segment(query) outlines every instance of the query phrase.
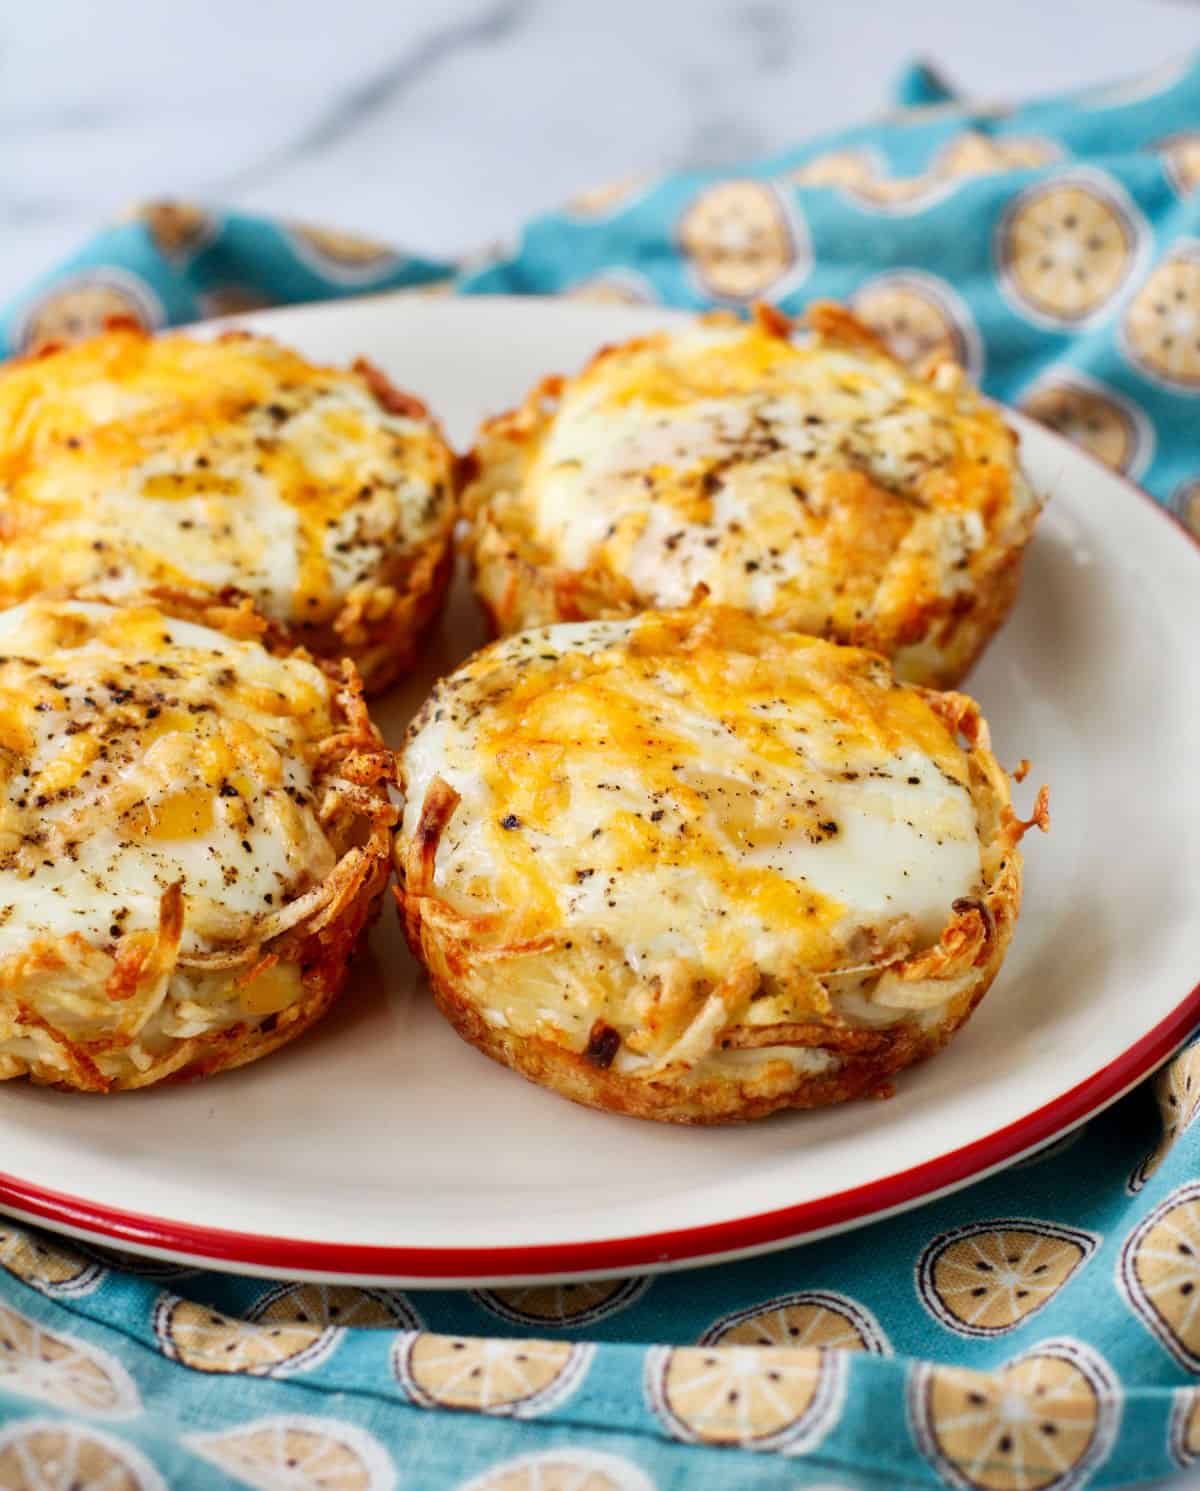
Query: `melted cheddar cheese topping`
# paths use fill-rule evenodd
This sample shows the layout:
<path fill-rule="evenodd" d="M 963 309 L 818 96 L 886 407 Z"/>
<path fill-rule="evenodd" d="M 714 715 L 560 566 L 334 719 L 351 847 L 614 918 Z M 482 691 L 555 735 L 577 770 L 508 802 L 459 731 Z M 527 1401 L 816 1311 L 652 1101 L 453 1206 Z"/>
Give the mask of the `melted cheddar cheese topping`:
<path fill-rule="evenodd" d="M 403 837 L 418 840 L 427 795 L 440 777 L 458 797 L 437 841 L 431 892 L 456 915 L 472 920 L 487 960 L 528 950 L 527 972 L 511 962 L 480 996 L 504 1001 L 496 1022 L 527 1028 L 540 1020 L 584 1031 L 604 997 L 601 966 L 612 949 L 632 988 L 679 971 L 710 987 L 747 963 L 767 980 L 855 971 L 887 949 L 930 947 L 951 919 L 954 900 L 977 893 L 982 881 L 980 837 L 967 752 L 921 690 L 895 683 L 886 664 L 872 654 L 769 628 L 715 607 L 697 611 L 541 628 L 494 643 L 440 683 L 409 731 L 401 761 L 406 801 Z M 535 956 L 551 947 L 583 959 L 575 1010 Z M 626 1029 L 637 1021 L 610 1006 L 604 1013 Z"/>
<path fill-rule="evenodd" d="M 142 607 L 118 609 L 94 604 L 33 602 L 0 614 L 0 970 L 38 939 L 78 938 L 108 950 L 126 933 L 157 928 L 164 891 L 182 882 L 184 918 L 183 953 L 208 952 L 255 941 L 258 924 L 329 874 L 337 856 L 320 823 L 312 776 L 321 740 L 333 731 L 332 685 L 316 667 Z"/>
<path fill-rule="evenodd" d="M 452 506 L 452 456 L 430 419 L 383 408 L 366 375 L 316 366 L 274 343 L 246 337 L 204 343 L 177 335 L 150 340 L 136 332 L 117 331 L 0 373 L 0 606 L 53 590 L 123 599 L 154 586 L 217 592 L 230 585 L 252 597 L 262 614 L 293 629 L 327 624 L 356 585 L 395 577 L 407 558 L 446 529 Z"/>
<path fill-rule="evenodd" d="M 543 563 L 611 578 L 637 608 L 679 608 L 701 598 L 781 619 L 797 629 L 847 640 L 867 639 L 889 652 L 921 635 L 923 616 L 968 594 L 997 556 L 1026 537 L 1038 505 L 1015 460 L 1015 439 L 1000 416 L 947 364 L 930 381 L 916 376 L 868 340 L 819 335 L 793 341 L 769 326 L 719 315 L 605 350 L 542 405 L 529 428 L 530 408 L 486 426 L 479 449 L 484 500 L 495 499 L 494 519 L 503 532 L 520 532 Z"/>

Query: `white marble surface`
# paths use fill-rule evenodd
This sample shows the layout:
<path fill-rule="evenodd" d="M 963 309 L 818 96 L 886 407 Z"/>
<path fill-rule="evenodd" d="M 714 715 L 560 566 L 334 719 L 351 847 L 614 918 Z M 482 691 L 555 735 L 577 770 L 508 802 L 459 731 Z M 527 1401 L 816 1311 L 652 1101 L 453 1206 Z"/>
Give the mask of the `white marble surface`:
<path fill-rule="evenodd" d="M 782 146 L 881 109 L 899 66 L 918 53 L 935 60 L 965 91 L 991 98 L 1037 93 L 1138 71 L 1200 44 L 1200 5 L 1179 0 L 836 0 L 336 0 L 11 0 L 0 7 L 0 295 L 7 296 L 135 197 L 187 195 L 328 220 L 435 254 L 460 253 L 502 236 L 526 216 L 584 186 L 648 167 L 727 161 Z"/>
<path fill-rule="evenodd" d="M 991 98 L 1024 96 L 1135 73 L 1200 45 L 1200 4 L 1180 0 L 750 0 L 196 0 L 9 0 L 0 11 L 0 294 L 4 298 L 135 199 L 153 195 L 198 197 L 355 228 L 434 255 L 463 253 L 504 235 L 525 217 L 585 186 L 641 169 L 729 161 L 787 145 L 883 109 L 892 78 L 907 59 L 923 54 L 972 96 Z M 1171 1483 L 1172 1491 L 1200 1487 L 1190 1474 Z"/>

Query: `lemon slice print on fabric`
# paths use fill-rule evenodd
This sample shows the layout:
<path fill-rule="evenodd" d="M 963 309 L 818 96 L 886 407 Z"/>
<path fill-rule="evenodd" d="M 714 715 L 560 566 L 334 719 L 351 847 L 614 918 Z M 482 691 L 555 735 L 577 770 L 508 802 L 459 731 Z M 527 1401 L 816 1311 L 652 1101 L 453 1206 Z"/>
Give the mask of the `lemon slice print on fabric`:
<path fill-rule="evenodd" d="M 1122 1248 L 1117 1278 L 1132 1310 L 1172 1356 L 1189 1372 L 1200 1372 L 1200 1181 L 1177 1188 L 1132 1231 Z"/>
<path fill-rule="evenodd" d="M 1106 311 L 1135 268 L 1145 236 L 1140 215 L 1117 182 L 1093 170 L 1059 173 L 1015 196 L 997 226 L 994 250 L 1001 286 L 1016 309 L 1035 322 L 1055 328 L 1081 325 Z"/>
<path fill-rule="evenodd" d="M 516 1324 L 570 1328 L 591 1324 L 626 1308 L 644 1295 L 650 1284 L 649 1278 L 617 1278 L 555 1284 L 514 1286 L 471 1292 L 471 1296 L 484 1310 Z"/>
<path fill-rule="evenodd" d="M 807 243 L 801 244 L 801 229 L 773 186 L 753 180 L 730 180 L 716 184 L 699 194 L 681 216 L 678 227 L 679 244 L 702 291 L 716 298 L 732 301 L 747 301 L 768 292 L 796 269 L 801 258 L 807 261 Z"/>
<path fill-rule="evenodd" d="M 393 1291 L 352 1286 L 305 1283 L 278 1285 L 255 1301 L 246 1314 L 247 1320 L 264 1325 L 370 1328 L 415 1330 L 421 1326 L 420 1318 L 405 1296 Z"/>
<path fill-rule="evenodd" d="M 142 222 L 155 245 L 167 258 L 178 261 L 192 256 L 215 237 L 220 225 L 214 214 L 198 204 L 175 200 L 156 200 L 142 203 L 135 209 L 135 217 Z"/>
<path fill-rule="evenodd" d="M 1168 136 L 1156 142 L 1152 147 L 1159 155 L 1175 190 L 1182 196 L 1188 196 L 1200 186 L 1200 130 L 1189 130 Z"/>
<path fill-rule="evenodd" d="M 722 1317 L 706 1330 L 700 1339 L 701 1346 L 817 1347 L 868 1352 L 883 1355 L 890 1354 L 891 1348 L 883 1331 L 870 1311 L 845 1295 L 828 1291 L 809 1291 L 785 1295 Z"/>
<path fill-rule="evenodd" d="M 852 148 L 823 154 L 790 172 L 788 179 L 801 186 L 835 186 L 853 203 L 872 212 L 907 214 L 923 210 L 951 192 L 957 183 L 935 170 L 909 176 L 891 175 L 885 161 L 879 153 L 867 148 Z"/>
<path fill-rule="evenodd" d="M 1176 1462 L 1186 1468 L 1200 1460 L 1200 1389 L 1186 1388 L 1178 1390 L 1173 1399 L 1169 1430 L 1169 1450 Z"/>
<path fill-rule="evenodd" d="M 1186 480 L 1175 488 L 1169 498 L 1169 508 L 1196 538 L 1200 538 L 1200 475 Z"/>
<path fill-rule="evenodd" d="M 931 172 L 912 176 L 898 176 L 876 175 L 845 187 L 846 194 L 860 204 L 876 211 L 897 214 L 906 214 L 924 210 L 952 192 L 958 183 L 953 179 Z"/>
<path fill-rule="evenodd" d="M 589 1345 L 533 1340 L 514 1340 L 440 1335 L 426 1332 L 402 1334 L 393 1352 L 393 1369 L 409 1397 L 417 1404 L 523 1418 L 539 1415 L 558 1405 L 578 1387 L 591 1361 L 594 1349 Z"/>
<path fill-rule="evenodd" d="M 23 310 L 14 329 L 13 338 L 19 352 L 34 353 L 54 344 L 75 342 L 98 334 L 113 320 L 131 320 L 147 331 L 162 325 L 166 314 L 149 284 L 117 266 L 87 270 L 58 283 Z"/>
<path fill-rule="evenodd" d="M 869 211 L 903 215 L 922 211 L 952 192 L 957 184 L 950 176 L 935 169 L 910 176 L 891 175 L 883 158 L 869 149 L 852 149 L 822 154 L 789 174 L 789 179 L 802 186 L 824 185 L 837 187 L 854 204 Z"/>
<path fill-rule="evenodd" d="M 382 274 L 400 264 L 400 254 L 388 243 L 380 243 L 356 233 L 342 233 L 334 228 L 324 228 L 305 222 L 295 222 L 287 227 L 288 239 L 301 261 L 327 278 L 350 284 Z"/>
<path fill-rule="evenodd" d="M 788 179 L 797 185 L 805 186 L 858 187 L 875 179 L 880 173 L 880 164 L 876 156 L 867 149 L 847 149 L 825 153 L 788 172 Z"/>
<path fill-rule="evenodd" d="M 946 1482 L 965 1491 L 1071 1491 L 1084 1483 L 1111 1451 L 1119 1422 L 1120 1403 L 1118 1383 L 1106 1363 L 1089 1346 L 1065 1339 L 1045 1342 L 992 1373 L 922 1363 L 909 1378 L 910 1417 L 918 1447 Z"/>
<path fill-rule="evenodd" d="M 1155 1148 L 1138 1164 L 1130 1178 L 1129 1187 L 1131 1191 L 1138 1191 L 1156 1171 L 1175 1142 L 1191 1125 L 1200 1111 L 1200 1041 L 1184 1049 L 1162 1068 L 1155 1077 L 1153 1089 L 1161 1121 L 1161 1135 Z M 1186 523 L 1191 515 L 1177 507 L 1173 493 L 1171 506 Z M 1200 500 L 1196 503 L 1195 530 L 1200 535 Z M 1200 494 L 1200 482 L 1190 483 L 1196 494 Z"/>
<path fill-rule="evenodd" d="M 672 1436 L 689 1442 L 764 1450 L 786 1448 L 797 1453 L 818 1444 L 839 1416 L 845 1390 L 846 1355 L 815 1348 L 704 1347 L 654 1348 L 646 1355 L 645 1388 L 653 1412 Z"/>
<path fill-rule="evenodd" d="M 977 130 L 966 130 L 952 137 L 938 154 L 934 169 L 939 174 L 954 177 L 969 177 L 990 175 L 1016 169 L 1033 169 L 1049 164 L 1062 157 L 1062 150 L 1054 140 L 1038 136 L 991 137 Z"/>
<path fill-rule="evenodd" d="M 1127 357 L 1142 372 L 1155 381 L 1172 388 L 1193 389 L 1200 386 L 1200 240 L 1193 240 L 1177 245 L 1152 272 L 1130 302 L 1122 323 L 1122 344 Z"/>
<path fill-rule="evenodd" d="M 80 1241 L 76 1244 L 80 1251 L 98 1264 L 149 1279 L 170 1279 L 193 1276 L 201 1271 L 196 1267 L 89 1242 Z"/>
<path fill-rule="evenodd" d="M 997 1336 L 1017 1328 L 1049 1303 L 1093 1254 L 1099 1240 L 1094 1234 L 1054 1223 L 1022 1219 L 1008 1219 L 971 1224 L 936 1237 L 921 1254 L 916 1271 L 919 1297 L 935 1319 L 955 1333 L 975 1337 Z"/>
<path fill-rule="evenodd" d="M 563 297 L 597 304 L 628 305 L 652 304 L 656 300 L 653 290 L 645 279 L 631 271 L 615 270 L 609 272 L 603 272 L 571 285 L 559 292 Z"/>
<path fill-rule="evenodd" d="M 1137 474 L 1149 463 L 1154 441 L 1152 426 L 1140 409 L 1111 390 L 1081 374 L 1051 374 L 1033 387 L 1020 401 L 1022 411 L 1076 444 L 1114 470 L 1127 475 Z"/>
<path fill-rule="evenodd" d="M 634 175 L 582 190 L 568 200 L 564 209 L 567 215 L 583 219 L 597 219 L 609 216 L 626 209 L 632 202 L 648 185 L 648 177 Z"/>
<path fill-rule="evenodd" d="M 24 1419 L 0 1431 L 0 1486 L 6 1491 L 167 1491 L 162 1478 L 148 1460 L 133 1446 L 92 1427 L 59 1420 Z"/>
<path fill-rule="evenodd" d="M 623 1458 L 592 1450 L 565 1449 L 538 1452 L 494 1465 L 480 1475 L 458 1487 L 455 1491 L 656 1491 L 654 1484 L 643 1470 Z"/>
<path fill-rule="evenodd" d="M 68 1244 L 24 1229 L 5 1219 L 0 1219 L 0 1265 L 17 1278 L 47 1294 L 58 1296 L 76 1296 L 90 1293 L 98 1286 L 108 1270 L 84 1256 Z"/>
<path fill-rule="evenodd" d="M 393 246 L 353 233 L 302 223 L 290 225 L 286 230 L 288 238 L 298 258 L 310 268 L 328 278 L 341 283 L 354 283 L 369 279 L 393 269 L 400 261 L 401 256 Z"/>
<path fill-rule="evenodd" d="M 327 1356 L 340 1335 L 337 1328 L 311 1321 L 269 1321 L 255 1322 L 229 1317 L 209 1307 L 168 1293 L 161 1296 L 155 1307 L 153 1324 L 159 1347 L 167 1357 L 195 1370 L 209 1373 L 278 1376 L 309 1368 Z"/>
<path fill-rule="evenodd" d="M 183 1442 L 193 1453 L 259 1491 L 392 1491 L 397 1482 L 395 1467 L 383 1445 L 370 1433 L 346 1421 L 319 1417 L 284 1415 L 256 1420 L 229 1430 L 187 1435 Z"/>
<path fill-rule="evenodd" d="M 872 210 L 893 213 L 911 213 L 926 209 L 953 191 L 963 179 L 1043 166 L 1061 158 L 1062 151 L 1054 141 L 1038 136 L 995 138 L 970 129 L 950 138 L 925 172 L 909 176 L 891 175 L 880 157 L 868 149 L 856 148 L 827 152 L 788 173 L 788 179 L 801 186 L 836 186 L 854 201 Z"/>
<path fill-rule="evenodd" d="M 140 1402 L 136 1387 L 123 1366 L 99 1348 L 51 1330 L 11 1308 L 0 1305 L 0 1389 L 50 1402 L 65 1410 L 120 1418 L 139 1412 Z"/>
<path fill-rule="evenodd" d="M 873 211 L 896 213 L 912 213 L 923 209 L 948 194 L 956 184 L 947 174 L 935 170 L 911 176 L 892 176 L 878 153 L 866 148 L 852 148 L 824 153 L 787 173 L 787 179 L 796 185 L 836 187 L 855 204 Z"/>
<path fill-rule="evenodd" d="M 950 286 L 932 276 L 914 271 L 896 271 L 877 277 L 863 284 L 849 302 L 856 315 L 882 339 L 895 358 L 909 365 L 919 365 L 934 360 L 952 360 L 967 370 L 974 379 L 980 377 L 983 361 L 982 344 L 968 308 Z"/>

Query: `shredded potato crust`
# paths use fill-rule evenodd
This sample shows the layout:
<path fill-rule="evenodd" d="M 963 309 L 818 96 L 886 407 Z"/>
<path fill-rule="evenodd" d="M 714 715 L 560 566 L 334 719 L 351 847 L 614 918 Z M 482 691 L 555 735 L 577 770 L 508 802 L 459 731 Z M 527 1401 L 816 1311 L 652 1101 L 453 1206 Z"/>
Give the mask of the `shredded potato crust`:
<path fill-rule="evenodd" d="M 781 1023 L 758 1023 L 753 1015 L 764 972 L 752 962 L 735 963 L 717 981 L 698 987 L 693 970 L 661 962 L 633 979 L 620 1006 L 627 1017 L 618 1030 L 612 1016 L 593 1022 L 584 1038 L 546 1021 L 519 1027 L 493 1017 L 507 989 L 532 976 L 561 979 L 563 989 L 612 976 L 621 954 L 596 941 L 582 955 L 570 927 L 531 932 L 519 908 L 472 913 L 450 904 L 435 880 L 439 847 L 460 806 L 460 794 L 438 775 L 426 790 L 414 832 L 397 837 L 395 894 L 411 950 L 426 965 L 437 1005 L 463 1036 L 495 1059 L 581 1103 L 635 1116 L 690 1123 L 722 1123 L 754 1118 L 781 1107 L 809 1107 L 890 1092 L 893 1074 L 944 1046 L 981 1000 L 1002 964 L 1020 909 L 1022 860 L 1018 845 L 1029 828 L 1049 829 L 1046 788 L 1040 790 L 1031 818 L 1022 821 L 1011 808 L 1010 780 L 991 753 L 987 727 L 975 702 L 963 694 L 910 690 L 961 745 L 970 767 L 968 789 L 977 814 L 983 884 L 978 895 L 956 898 L 933 945 L 915 948 L 904 938 L 875 947 L 859 969 L 838 968 L 831 976 L 797 970 L 793 980 L 806 1016 Z M 678 618 L 642 617 L 643 627 L 678 631 L 680 646 L 770 647 L 768 630 L 723 612 L 702 610 Z M 863 1022 L 839 999 L 849 975 L 855 975 L 855 993 L 871 1003 L 879 1018 Z M 634 1069 L 618 1070 L 613 1058 L 621 1048 L 652 1057 Z M 760 1062 L 731 1069 L 725 1053 L 764 1053 Z M 789 1049 L 817 1056 L 816 1066 L 795 1065 L 781 1054 Z"/>
<path fill-rule="evenodd" d="M 330 871 L 307 891 L 255 919 L 253 939 L 187 953 L 180 948 L 186 922 L 183 884 L 175 881 L 161 895 L 157 929 L 128 931 L 101 948 L 75 932 L 56 939 L 33 937 L 23 950 L 0 961 L 0 1022 L 12 1025 L 23 1054 L 0 1053 L 0 1079 L 27 1075 L 36 1082 L 98 1093 L 202 1076 L 258 1059 L 298 1035 L 322 1015 L 343 986 L 350 961 L 378 907 L 388 877 L 392 827 L 398 815 L 387 791 L 395 776 L 395 762 L 368 715 L 357 669 L 347 660 L 339 684 L 330 688 L 333 730 L 314 745 L 313 787 L 318 823 L 338 855 Z M 152 1017 L 180 974 L 208 979 L 208 1002 L 216 1007 L 266 975 L 295 979 L 295 994 L 282 1006 L 259 1016 L 249 1015 L 147 1049 L 142 1040 Z M 108 1003 L 105 1032 L 84 1042 L 45 1016 L 50 991 L 82 1008 Z M 204 626 L 223 618 L 221 602 L 209 609 L 190 599 L 187 619 Z"/>

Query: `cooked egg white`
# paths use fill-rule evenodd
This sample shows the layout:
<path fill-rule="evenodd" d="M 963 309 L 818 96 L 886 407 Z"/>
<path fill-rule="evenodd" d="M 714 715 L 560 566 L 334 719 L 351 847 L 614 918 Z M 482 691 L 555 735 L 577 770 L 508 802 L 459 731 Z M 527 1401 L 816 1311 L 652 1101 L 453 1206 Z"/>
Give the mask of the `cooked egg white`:
<path fill-rule="evenodd" d="M 471 928 L 480 963 L 468 986 L 491 1024 L 522 1031 L 565 1031 L 577 1044 L 599 1014 L 624 1037 L 618 1068 L 675 1051 L 692 990 L 710 991 L 747 966 L 756 976 L 731 995 L 694 1054 L 735 1065 L 747 1057 L 711 1051 L 718 1031 L 742 1017 L 764 1025 L 805 1018 L 830 1006 L 814 979 L 827 979 L 867 1007 L 866 1021 L 897 1019 L 897 1011 L 869 1004 L 882 965 L 935 944 L 963 898 L 979 895 L 985 875 L 969 753 L 923 692 L 896 684 L 882 661 L 867 653 L 764 627 L 715 610 L 538 628 L 490 646 L 439 685 L 409 733 L 401 761 L 406 800 L 402 842 L 419 842 L 428 800 L 440 779 L 457 799 L 438 838 L 430 895 Z M 680 993 L 679 1019 L 657 1021 L 651 1008 L 667 986 Z M 826 1052 L 794 1050 L 784 1058 L 812 1071 L 834 1060 Z"/>
<path fill-rule="evenodd" d="M 0 614 L 0 960 L 23 949 L 32 937 L 79 935 L 104 946 L 124 932 L 157 927 L 161 895 L 172 884 L 182 880 L 185 903 L 184 950 L 238 942 L 252 932 L 257 921 L 330 872 L 337 857 L 317 821 L 312 789 L 311 752 L 332 729 L 329 683 L 312 663 L 274 658 L 254 643 L 240 643 L 202 626 L 164 618 L 152 609 L 120 610 L 77 604 L 53 609 L 23 606 Z"/>
<path fill-rule="evenodd" d="M 150 339 L 131 331 L 112 331 L 94 340 L 0 373 L 0 604 L 12 604 L 52 589 L 125 599 L 153 586 L 218 592 L 229 586 L 249 595 L 263 615 L 290 629 L 316 628 L 332 620 L 357 586 L 394 578 L 405 560 L 447 532 L 452 506 L 452 454 L 420 406 L 384 408 L 368 375 L 316 366 L 272 342 L 246 337 L 205 342 L 179 336 Z"/>

